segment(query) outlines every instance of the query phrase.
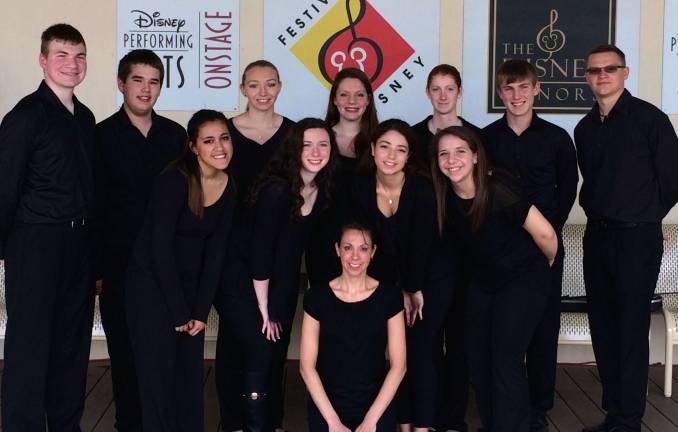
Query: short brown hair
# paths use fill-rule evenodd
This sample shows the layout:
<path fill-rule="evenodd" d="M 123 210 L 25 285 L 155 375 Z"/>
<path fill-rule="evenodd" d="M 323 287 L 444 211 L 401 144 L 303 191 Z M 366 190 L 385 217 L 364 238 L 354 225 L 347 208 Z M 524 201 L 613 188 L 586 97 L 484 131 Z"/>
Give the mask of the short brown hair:
<path fill-rule="evenodd" d="M 461 76 L 457 68 L 451 65 L 447 64 L 439 64 L 432 69 L 428 75 L 426 89 L 429 90 L 433 77 L 437 75 L 452 76 L 456 83 L 457 87 L 461 88 L 462 83 Z"/>
<path fill-rule="evenodd" d="M 147 65 L 156 69 L 160 72 L 160 83 L 162 84 L 164 77 L 164 67 L 162 61 L 156 53 L 147 49 L 137 49 L 129 52 L 119 61 L 117 76 L 120 81 L 125 82 L 131 72 L 132 65 L 139 64 Z"/>
<path fill-rule="evenodd" d="M 591 55 L 601 53 L 612 52 L 616 54 L 620 57 L 623 66 L 626 66 L 625 55 L 623 51 L 616 46 L 611 44 L 603 44 L 596 47 L 589 51 L 586 57 L 586 61 L 588 65 L 588 60 Z"/>
<path fill-rule="evenodd" d="M 49 51 L 49 43 L 54 40 L 57 40 L 70 43 L 74 45 L 82 44 L 86 46 L 83 36 L 78 30 L 69 24 L 59 23 L 60 24 L 55 24 L 47 28 L 41 35 L 41 53 L 45 56 L 47 56 Z"/>
<path fill-rule="evenodd" d="M 525 60 L 519 59 L 511 59 L 503 63 L 498 70 L 496 76 L 496 88 L 498 89 L 501 85 L 514 83 L 514 82 L 526 79 L 530 80 L 534 86 L 537 82 L 537 72 L 535 67 L 530 63 Z"/>

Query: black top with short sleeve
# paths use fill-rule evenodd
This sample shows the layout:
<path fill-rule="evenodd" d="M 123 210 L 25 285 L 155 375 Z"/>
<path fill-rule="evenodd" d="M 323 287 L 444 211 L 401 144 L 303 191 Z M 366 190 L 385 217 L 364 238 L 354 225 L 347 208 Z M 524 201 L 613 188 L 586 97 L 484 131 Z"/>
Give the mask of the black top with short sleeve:
<path fill-rule="evenodd" d="M 382 283 L 366 299 L 356 302 L 345 302 L 339 299 L 328 285 L 315 287 L 307 292 L 304 299 L 304 311 L 319 322 L 320 329 L 316 367 L 322 383 L 332 405 L 340 417 L 347 416 L 352 417 L 365 412 L 371 406 L 383 383 L 386 373 L 385 352 L 388 340 L 388 320 L 403 310 L 403 300 L 400 292 Z M 309 409 L 318 410 L 310 400 Z"/>
<path fill-rule="evenodd" d="M 548 266 L 547 260 L 523 226 L 532 205 L 520 196 L 520 187 L 509 174 L 496 170 L 489 185 L 489 206 L 484 221 L 477 231 L 473 231 L 468 213 L 473 199 L 461 199 L 449 187 L 447 205 L 448 220 L 446 228 L 455 230 L 458 238 L 462 240 L 465 248 L 470 254 L 472 263 L 472 285 L 489 292 L 496 292 L 517 278 L 527 275 L 537 267 Z"/>

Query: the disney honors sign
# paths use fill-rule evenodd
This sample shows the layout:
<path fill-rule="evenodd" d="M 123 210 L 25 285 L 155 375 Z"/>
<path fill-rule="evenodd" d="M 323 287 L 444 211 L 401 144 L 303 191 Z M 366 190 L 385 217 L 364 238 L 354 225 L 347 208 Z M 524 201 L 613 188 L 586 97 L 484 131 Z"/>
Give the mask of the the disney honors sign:
<path fill-rule="evenodd" d="M 545 0 L 537 2 L 530 0 L 490 0 L 490 46 L 488 94 L 488 112 L 502 112 L 504 107 L 495 90 L 495 79 L 496 71 L 504 61 L 511 59 L 524 59 L 535 65 L 542 90 L 535 101 L 535 108 L 538 112 L 555 113 L 583 113 L 588 111 L 593 102 L 593 96 L 585 81 L 585 58 L 588 51 L 596 45 L 615 42 L 615 22 L 616 0 L 591 0 L 576 2 L 565 0 Z"/>

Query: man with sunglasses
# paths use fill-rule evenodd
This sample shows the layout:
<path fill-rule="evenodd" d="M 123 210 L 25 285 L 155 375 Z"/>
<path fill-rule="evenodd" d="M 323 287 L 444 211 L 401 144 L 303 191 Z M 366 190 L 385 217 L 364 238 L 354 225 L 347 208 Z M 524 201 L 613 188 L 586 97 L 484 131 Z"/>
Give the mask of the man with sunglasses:
<path fill-rule="evenodd" d="M 603 45 L 593 49 L 587 56 L 586 79 L 596 99 L 593 109 L 575 127 L 575 140 L 583 181 L 579 198 L 588 220 L 584 242 L 584 274 L 593 347 L 603 388 L 603 407 L 607 412 L 603 424 L 583 429 L 588 432 L 640 431 L 645 405 L 649 357 L 648 336 L 650 321 L 650 305 L 659 272 L 663 250 L 661 221 L 678 200 L 678 177 L 674 171 L 678 164 L 678 139 L 667 115 L 649 103 L 632 96 L 624 87 L 629 72 L 623 52 L 615 46 Z"/>

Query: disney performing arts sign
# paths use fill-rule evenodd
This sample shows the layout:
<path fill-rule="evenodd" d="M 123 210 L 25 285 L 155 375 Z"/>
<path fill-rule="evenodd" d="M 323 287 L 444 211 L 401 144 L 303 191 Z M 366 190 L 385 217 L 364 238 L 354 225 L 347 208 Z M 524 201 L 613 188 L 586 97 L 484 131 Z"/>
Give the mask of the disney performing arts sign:
<path fill-rule="evenodd" d="M 130 51 L 136 49 L 152 49 L 162 60 L 165 70 L 165 77 L 162 94 L 155 106 L 159 110 L 193 111 L 207 107 L 228 111 L 238 111 L 239 99 L 239 5 L 237 0 L 198 0 L 190 2 L 179 0 L 118 0 L 117 56 L 118 61 Z M 118 93 L 118 103 L 122 104 L 122 97 Z"/>
<path fill-rule="evenodd" d="M 535 65 L 542 90 L 535 100 L 535 111 L 546 113 L 584 113 L 589 111 L 593 101 L 593 96 L 585 80 L 586 54 L 593 47 L 603 44 L 615 44 L 615 34 L 616 0 L 588 0 L 584 2 L 575 2 L 564 0 L 545 0 L 537 3 L 532 0 L 490 0 L 490 35 L 488 83 L 488 112 L 503 112 L 504 106 L 496 92 L 496 72 L 504 61 L 511 59 L 524 59 Z"/>

